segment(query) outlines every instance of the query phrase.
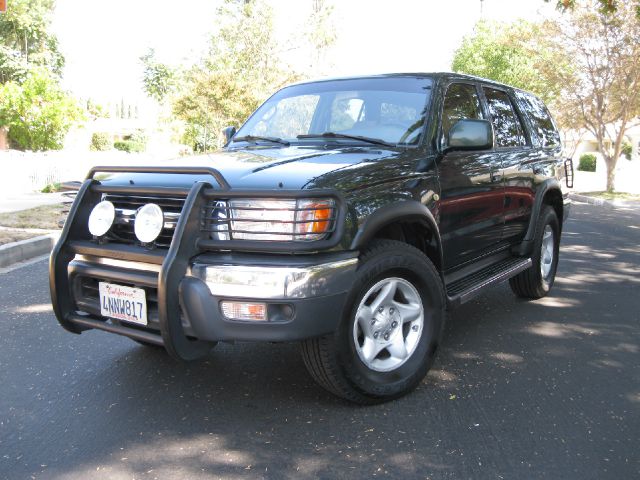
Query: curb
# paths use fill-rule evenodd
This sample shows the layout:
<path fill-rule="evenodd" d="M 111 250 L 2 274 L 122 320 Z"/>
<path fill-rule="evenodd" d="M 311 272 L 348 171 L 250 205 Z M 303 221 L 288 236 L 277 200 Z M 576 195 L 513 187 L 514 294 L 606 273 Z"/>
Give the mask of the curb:
<path fill-rule="evenodd" d="M 602 199 L 578 194 L 574 193 L 570 193 L 569 197 L 573 200 L 586 203 L 593 205 L 600 206 L 605 206 L 610 208 L 619 207 L 624 207 L 628 205 L 623 202 L 616 202 L 609 200 Z"/>
<path fill-rule="evenodd" d="M 55 244 L 59 236 L 59 233 L 53 233 L 3 245 L 0 246 L 0 268 L 7 267 L 15 263 L 22 262 L 49 253 Z"/>

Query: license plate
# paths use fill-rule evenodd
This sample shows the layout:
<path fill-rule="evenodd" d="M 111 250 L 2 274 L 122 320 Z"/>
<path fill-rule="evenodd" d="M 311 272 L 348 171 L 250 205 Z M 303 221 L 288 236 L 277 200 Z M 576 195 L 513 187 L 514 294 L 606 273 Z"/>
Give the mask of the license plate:
<path fill-rule="evenodd" d="M 99 282 L 99 291 L 101 311 L 101 315 L 112 318 L 141 325 L 147 325 L 147 309 L 145 292 L 143 289 L 124 286 L 103 282 Z"/>

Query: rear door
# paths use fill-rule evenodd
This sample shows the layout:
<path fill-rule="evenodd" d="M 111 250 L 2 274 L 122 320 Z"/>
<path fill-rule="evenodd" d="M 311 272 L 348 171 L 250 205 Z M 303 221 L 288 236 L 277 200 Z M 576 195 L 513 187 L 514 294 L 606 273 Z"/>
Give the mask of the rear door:
<path fill-rule="evenodd" d="M 449 269 L 473 259 L 494 248 L 501 241 L 503 222 L 504 187 L 501 178 L 502 167 L 499 159 L 491 149 L 484 151 L 454 151 L 445 153 L 439 163 L 438 167 L 441 190 L 440 213 L 440 230 L 442 238 L 445 269 Z M 459 119 L 482 119 L 487 117 L 482 107 L 478 85 L 473 82 L 456 81 L 447 86 L 442 106 L 440 139 L 442 148 L 446 148 L 446 140 L 450 129 Z"/>
<path fill-rule="evenodd" d="M 531 146 L 531 141 L 525 129 L 523 120 L 517 108 L 510 90 L 491 85 L 483 85 L 482 91 L 494 130 L 494 151 L 502 166 L 499 180 L 504 187 L 504 226 L 502 230 L 502 241 L 506 244 L 516 243 L 521 240 L 526 231 L 534 198 L 532 186 L 533 174 L 533 163 L 537 157 Z"/>

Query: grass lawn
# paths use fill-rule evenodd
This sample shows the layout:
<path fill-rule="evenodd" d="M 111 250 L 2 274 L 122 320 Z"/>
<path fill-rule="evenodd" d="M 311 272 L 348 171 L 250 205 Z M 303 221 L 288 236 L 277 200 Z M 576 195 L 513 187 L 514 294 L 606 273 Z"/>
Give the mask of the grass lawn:
<path fill-rule="evenodd" d="M 599 191 L 594 192 L 585 192 L 581 194 L 583 195 L 596 198 L 600 198 L 606 200 L 612 200 L 633 201 L 635 202 L 640 201 L 640 194 L 633 194 L 622 192 L 615 192 Z"/>
<path fill-rule="evenodd" d="M 59 230 L 58 222 L 63 216 L 63 204 L 51 205 L 41 206 L 16 212 L 4 213 L 0 213 L 0 226 L 16 228 L 30 228 L 50 230 Z"/>
<path fill-rule="evenodd" d="M 9 230 L 0 230 L 0 245 L 3 245 L 35 237 L 42 234 L 37 233 Z"/>

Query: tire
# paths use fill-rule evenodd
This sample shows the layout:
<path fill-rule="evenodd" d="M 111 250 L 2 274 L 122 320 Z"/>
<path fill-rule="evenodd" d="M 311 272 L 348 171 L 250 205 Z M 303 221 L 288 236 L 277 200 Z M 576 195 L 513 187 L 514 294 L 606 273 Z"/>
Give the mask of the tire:
<path fill-rule="evenodd" d="M 398 241 L 377 240 L 361 254 L 356 277 L 347 297 L 338 329 L 332 334 L 304 341 L 301 347 L 304 362 L 309 372 L 318 384 L 330 392 L 349 401 L 361 404 L 376 404 L 403 396 L 415 388 L 425 376 L 432 364 L 441 338 L 445 317 L 445 296 L 441 278 L 431 261 L 418 249 Z"/>
<path fill-rule="evenodd" d="M 553 285 L 557 268 L 559 251 L 560 233 L 560 228 L 558 219 L 554 209 L 547 205 L 543 210 L 536 225 L 536 235 L 534 242 L 532 260 L 533 266 L 508 280 L 512 290 L 518 297 L 533 299 L 538 299 L 547 295 Z"/>

